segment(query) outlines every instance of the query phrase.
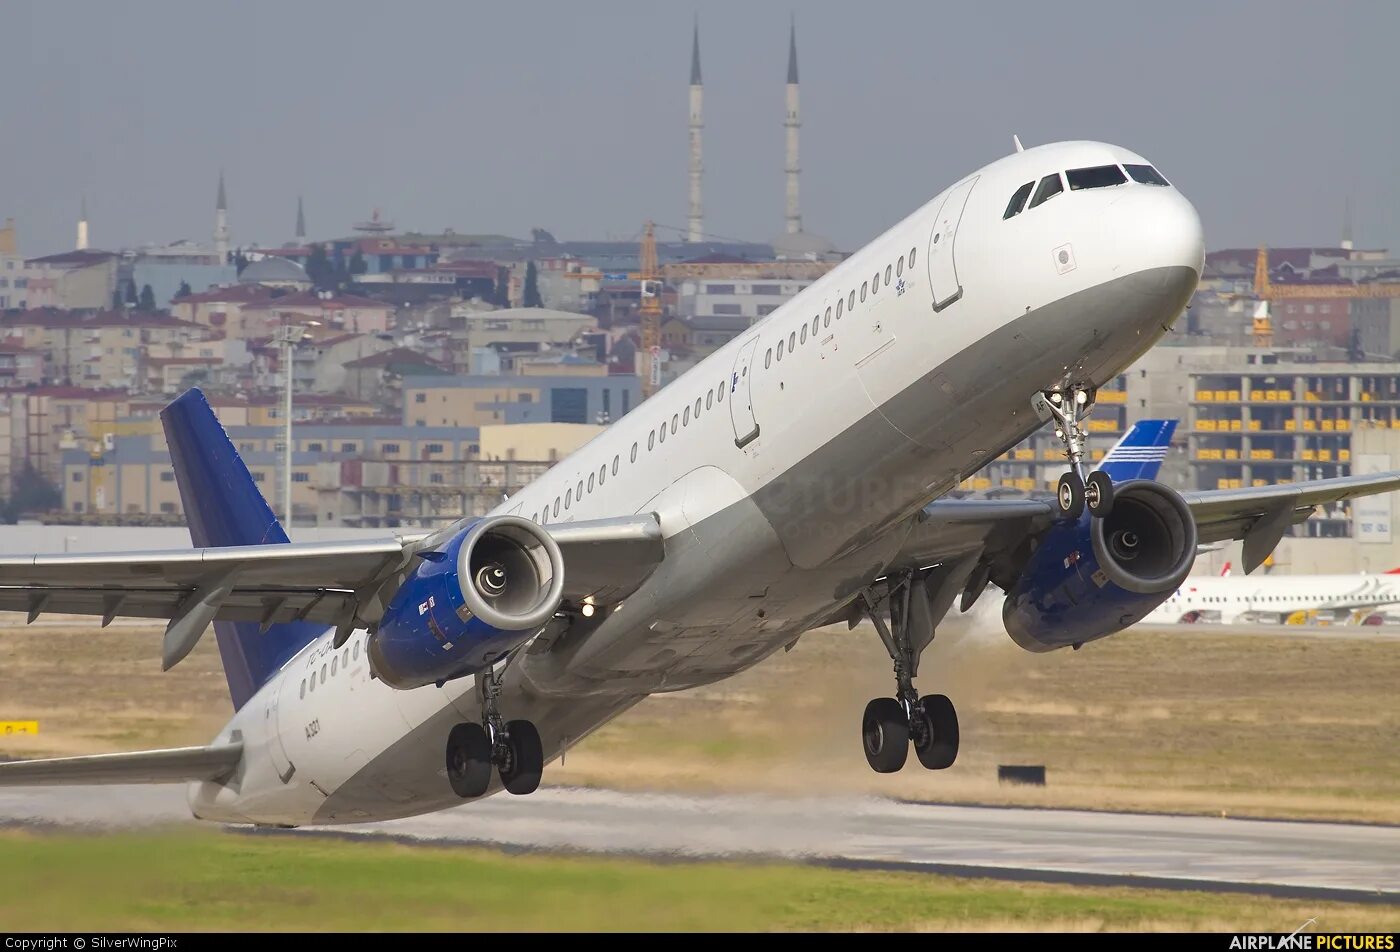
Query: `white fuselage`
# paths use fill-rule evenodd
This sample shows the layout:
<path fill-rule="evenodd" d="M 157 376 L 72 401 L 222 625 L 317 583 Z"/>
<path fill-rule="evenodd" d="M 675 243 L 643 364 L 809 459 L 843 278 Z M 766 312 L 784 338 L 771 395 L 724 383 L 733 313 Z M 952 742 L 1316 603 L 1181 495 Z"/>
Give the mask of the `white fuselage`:
<path fill-rule="evenodd" d="M 1387 574 L 1371 576 L 1361 575 L 1266 576 L 1254 577 L 1216 576 L 1192 577 L 1169 599 L 1147 616 L 1145 624 L 1172 624 L 1216 620 L 1226 623 L 1249 621 L 1286 621 L 1320 612 L 1336 618 L 1351 617 L 1361 620 L 1379 614 L 1400 602 L 1400 575 Z"/>
<path fill-rule="evenodd" d="M 751 666 L 854 598 L 849 579 L 877 572 L 895 553 L 916 512 L 1039 425 L 1028 403 L 1035 392 L 1067 380 L 1099 385 L 1119 373 L 1159 338 L 1194 289 L 1204 254 L 1199 218 L 1176 188 L 1135 184 L 1065 192 L 1006 221 L 1002 214 L 1017 187 L 1067 169 L 1146 161 L 1115 146 L 1075 141 L 1028 150 L 985 167 L 937 196 L 497 508 L 546 524 L 655 512 L 668 545 L 664 570 L 580 643 L 525 654 L 512 666 L 501 701 L 503 712 L 524 710 L 539 726 L 550 758 L 647 694 L 716 680 Z M 245 763 L 228 783 L 191 786 L 196 816 L 263 823 L 350 822 L 421 813 L 454 803 L 444 776 L 443 742 L 450 724 L 482 715 L 471 678 L 399 692 L 370 677 L 362 632 L 334 651 L 328 634 L 295 657 L 237 713 L 221 736 L 241 735 Z"/>

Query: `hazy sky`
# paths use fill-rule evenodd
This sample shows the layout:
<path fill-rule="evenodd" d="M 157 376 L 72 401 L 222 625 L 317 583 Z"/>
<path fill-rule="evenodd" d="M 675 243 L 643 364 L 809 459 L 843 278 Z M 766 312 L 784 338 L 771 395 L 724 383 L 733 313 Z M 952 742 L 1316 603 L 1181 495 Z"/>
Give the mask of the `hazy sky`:
<path fill-rule="evenodd" d="M 22 252 L 35 255 L 71 248 L 80 194 L 87 196 L 95 247 L 210 236 L 217 170 L 226 169 L 234 241 L 243 245 L 291 238 L 297 194 L 303 194 L 312 238 L 340 235 L 377 205 L 404 228 L 525 235 L 536 225 L 565 238 L 634 236 L 645 218 L 680 227 L 686 215 L 687 103 L 691 19 L 699 14 L 705 87 L 705 210 L 708 233 L 767 241 L 783 229 L 783 95 L 789 14 L 796 12 L 802 87 L 802 208 L 807 228 L 854 249 L 961 175 L 1009 151 L 1013 131 L 1028 145 L 1072 137 L 1109 140 L 1145 154 L 1196 203 L 1212 247 L 1335 242 L 1350 193 L 1358 244 L 1400 247 L 1400 122 L 1394 52 L 1400 32 L 1400 4 L 1175 0 L 1099 3 L 767 2 L 359 2 L 3 2 L 0 66 L 0 216 L 18 219 Z"/>

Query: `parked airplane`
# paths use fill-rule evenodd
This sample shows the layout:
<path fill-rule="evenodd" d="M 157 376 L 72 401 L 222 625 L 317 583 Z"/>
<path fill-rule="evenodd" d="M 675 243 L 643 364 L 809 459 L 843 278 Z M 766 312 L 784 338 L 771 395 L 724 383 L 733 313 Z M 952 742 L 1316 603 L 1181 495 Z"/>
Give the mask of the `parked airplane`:
<path fill-rule="evenodd" d="M 1255 578 L 1232 576 L 1228 562 L 1221 576 L 1191 577 L 1144 620 L 1149 624 L 1167 624 L 1215 621 L 1226 623 L 1257 622 L 1286 623 L 1322 615 L 1333 621 L 1376 624 L 1381 623 L 1386 608 L 1400 603 L 1400 568 L 1381 575 L 1340 574 L 1318 575 L 1272 575 Z"/>
<path fill-rule="evenodd" d="M 859 734 L 870 766 L 881 773 L 902 769 L 911 746 L 924 768 L 947 768 L 959 752 L 958 716 L 949 697 L 916 692 L 920 657 L 955 598 L 967 609 L 991 580 L 1007 592 L 1002 619 L 1013 640 L 1033 652 L 1084 644 L 1137 623 L 1181 587 L 1201 543 L 1241 537 L 1249 568 L 1319 504 L 1400 487 L 1400 473 L 1181 495 L 1159 483 L 1084 472 L 1085 419 L 1099 386 L 1136 361 L 1179 317 L 1203 267 L 1202 227 L 1193 206 L 1142 156 L 1110 144 L 1070 142 L 1019 151 L 961 179 L 487 515 L 431 532 L 361 542 L 289 543 L 197 390 L 179 397 L 162 413 L 195 550 L 107 555 L 44 555 L 0 560 L 0 608 L 37 614 L 46 611 L 167 618 L 163 664 L 177 664 L 213 621 L 236 713 L 209 747 L 1 764 L 0 783 L 189 781 L 192 812 L 209 820 L 278 824 L 337 823 L 421 814 L 499 789 L 532 792 L 546 763 L 649 694 L 711 683 L 746 669 L 815 627 L 869 618 L 894 666 L 894 694 L 868 703 Z M 1051 419 L 1069 458 L 1054 501 L 943 499 L 951 488 Z"/>

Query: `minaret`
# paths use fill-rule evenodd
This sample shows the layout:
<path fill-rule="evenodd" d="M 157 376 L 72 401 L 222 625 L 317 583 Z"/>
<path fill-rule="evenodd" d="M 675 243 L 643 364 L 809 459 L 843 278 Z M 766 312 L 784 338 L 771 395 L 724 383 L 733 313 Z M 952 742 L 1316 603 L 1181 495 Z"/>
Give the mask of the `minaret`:
<path fill-rule="evenodd" d="M 1352 204 L 1351 196 L 1349 195 L 1345 199 L 1341 244 L 1341 248 L 1350 251 L 1354 248 L 1353 235 Z"/>
<path fill-rule="evenodd" d="M 687 242 L 701 242 L 703 234 L 702 187 L 702 118 L 703 94 L 698 37 L 698 16 L 694 28 L 689 96 L 689 210 L 687 236 Z"/>
<path fill-rule="evenodd" d="M 221 169 L 219 177 L 216 207 L 216 220 L 213 238 L 215 251 L 222 263 L 227 263 L 230 247 L 230 233 L 227 220 L 227 206 L 223 171 Z"/>
<path fill-rule="evenodd" d="M 297 246 L 304 246 L 306 242 L 306 229 L 302 197 L 298 196 L 295 232 L 295 242 Z"/>
<path fill-rule="evenodd" d="M 85 198 L 80 199 L 80 218 L 77 227 L 77 237 L 76 250 L 87 250 L 89 246 L 89 226 Z"/>
<path fill-rule="evenodd" d="M 785 121 L 786 139 L 786 232 L 793 235 L 802 231 L 799 198 L 799 94 L 797 57 L 794 19 L 791 28 L 786 90 L 786 117 Z"/>

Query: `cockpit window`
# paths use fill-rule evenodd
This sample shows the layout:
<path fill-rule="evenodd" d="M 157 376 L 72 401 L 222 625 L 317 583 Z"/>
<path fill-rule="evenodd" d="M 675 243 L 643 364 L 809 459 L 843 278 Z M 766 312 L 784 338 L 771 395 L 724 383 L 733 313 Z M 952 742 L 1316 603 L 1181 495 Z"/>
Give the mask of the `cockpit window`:
<path fill-rule="evenodd" d="M 1005 220 L 1015 216 L 1021 212 L 1035 183 L 1031 181 L 1018 188 L 1011 198 L 1005 211 L 1003 218 Z"/>
<path fill-rule="evenodd" d="M 1029 204 L 1028 208 L 1033 209 L 1064 190 L 1061 178 L 1057 172 L 1043 178 L 1037 188 L 1034 196 Z"/>
<path fill-rule="evenodd" d="M 1070 190 L 1078 190 L 1107 187 L 1124 184 L 1128 181 L 1122 170 L 1116 165 L 1073 169 L 1066 172 L 1066 176 Z"/>
<path fill-rule="evenodd" d="M 1153 167 L 1149 165 L 1125 165 L 1124 168 L 1134 181 L 1143 184 L 1169 187 L 1170 183 Z"/>

